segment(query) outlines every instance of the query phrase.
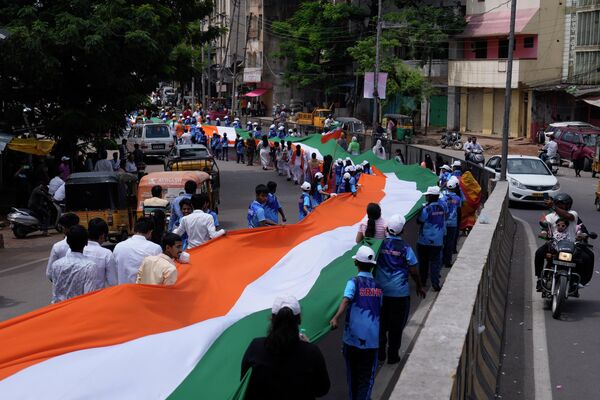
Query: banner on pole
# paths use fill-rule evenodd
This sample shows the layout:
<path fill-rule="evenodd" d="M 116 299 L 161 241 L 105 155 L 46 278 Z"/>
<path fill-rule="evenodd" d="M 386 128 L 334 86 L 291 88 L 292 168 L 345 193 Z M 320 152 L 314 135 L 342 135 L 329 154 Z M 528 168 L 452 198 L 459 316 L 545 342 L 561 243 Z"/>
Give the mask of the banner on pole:
<path fill-rule="evenodd" d="M 373 92 L 374 90 L 374 72 L 366 72 L 364 76 L 364 90 L 363 97 L 371 99 L 374 98 Z M 388 73 L 379 73 L 378 80 L 378 96 L 381 100 L 386 98 L 386 85 L 387 81 Z"/>

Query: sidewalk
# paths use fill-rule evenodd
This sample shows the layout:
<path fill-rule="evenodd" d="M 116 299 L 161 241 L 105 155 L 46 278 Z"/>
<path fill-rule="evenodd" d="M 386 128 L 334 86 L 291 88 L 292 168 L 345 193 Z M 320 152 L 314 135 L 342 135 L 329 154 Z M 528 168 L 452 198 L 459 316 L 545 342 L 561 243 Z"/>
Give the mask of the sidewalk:
<path fill-rule="evenodd" d="M 509 154 L 515 154 L 537 156 L 539 152 L 537 144 L 531 142 L 530 138 L 509 138 Z M 467 134 L 463 134 L 461 139 L 464 144 L 469 136 L 476 136 L 478 143 L 480 143 L 484 149 L 485 154 L 501 154 L 502 142 L 501 137 L 496 136 L 492 137 L 485 135 L 480 135 L 469 133 Z M 430 133 L 428 136 L 418 135 L 413 136 L 413 144 L 420 145 L 436 146 L 440 149 L 439 143 L 441 134 L 435 133 Z"/>

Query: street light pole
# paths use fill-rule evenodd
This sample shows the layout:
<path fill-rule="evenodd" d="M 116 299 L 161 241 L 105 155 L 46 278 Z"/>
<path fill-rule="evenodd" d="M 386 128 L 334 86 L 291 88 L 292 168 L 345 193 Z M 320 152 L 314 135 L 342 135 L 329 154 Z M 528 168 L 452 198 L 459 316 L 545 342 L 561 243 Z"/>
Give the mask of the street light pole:
<path fill-rule="evenodd" d="M 380 57 L 380 43 L 382 28 L 382 23 L 381 19 L 382 13 L 382 0 L 378 0 L 378 5 L 377 27 L 376 44 L 376 49 L 375 70 L 373 79 L 374 83 L 373 94 L 374 103 L 373 112 L 373 134 L 377 128 L 377 124 L 379 117 L 379 109 L 378 111 L 379 99 L 378 87 L 379 81 Z"/>
<path fill-rule="evenodd" d="M 505 106 L 503 119 L 502 142 L 502 156 L 500 181 L 506 181 L 507 166 L 508 160 L 508 140 L 509 136 L 510 114 L 512 91 L 513 50 L 515 38 L 515 24 L 517 0 L 511 0 L 511 12 L 509 38 L 508 49 L 507 72 L 505 94 Z"/>

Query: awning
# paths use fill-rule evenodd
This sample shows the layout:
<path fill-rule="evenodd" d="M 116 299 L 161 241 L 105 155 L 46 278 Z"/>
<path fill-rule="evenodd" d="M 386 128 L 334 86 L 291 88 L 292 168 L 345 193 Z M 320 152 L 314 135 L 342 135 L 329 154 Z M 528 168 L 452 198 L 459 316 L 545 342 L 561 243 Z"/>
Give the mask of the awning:
<path fill-rule="evenodd" d="M 598 98 L 584 99 L 585 102 L 591 105 L 596 107 L 600 107 L 600 97 Z"/>
<path fill-rule="evenodd" d="M 21 138 L 14 138 L 8 143 L 7 147 L 11 150 L 21 152 L 28 154 L 36 155 L 41 156 L 48 155 L 56 143 L 52 140 L 25 139 Z"/>
<path fill-rule="evenodd" d="M 467 25 L 464 31 L 456 37 L 462 38 L 500 36 L 508 35 L 510 26 L 510 10 L 503 11 L 499 11 L 481 14 L 470 15 L 466 17 Z M 538 8 L 518 9 L 515 21 L 515 33 L 517 34 L 522 32 L 531 19 L 537 12 Z"/>
<path fill-rule="evenodd" d="M 0 133 L 0 153 L 2 153 L 8 143 L 13 139 L 13 135 L 4 133 Z"/>
<path fill-rule="evenodd" d="M 267 89 L 256 89 L 254 90 L 249 92 L 243 95 L 243 96 L 248 97 L 256 97 L 261 96 L 269 90 Z"/>

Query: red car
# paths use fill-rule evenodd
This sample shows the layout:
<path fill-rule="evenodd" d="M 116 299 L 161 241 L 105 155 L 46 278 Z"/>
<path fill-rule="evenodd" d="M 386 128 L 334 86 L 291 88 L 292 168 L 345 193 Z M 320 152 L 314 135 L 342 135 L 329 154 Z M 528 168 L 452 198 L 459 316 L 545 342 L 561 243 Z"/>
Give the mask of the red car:
<path fill-rule="evenodd" d="M 584 171 L 590 171 L 592 166 L 596 142 L 599 138 L 600 133 L 600 129 L 589 124 L 576 122 L 572 123 L 566 122 L 551 124 L 545 133 L 554 132 L 555 139 L 558 144 L 558 154 L 562 160 L 571 160 L 572 151 L 579 143 L 585 143 L 584 152 L 585 156 L 584 167 Z"/>

